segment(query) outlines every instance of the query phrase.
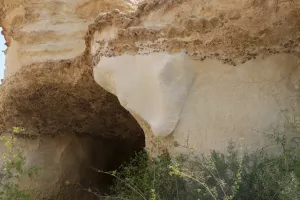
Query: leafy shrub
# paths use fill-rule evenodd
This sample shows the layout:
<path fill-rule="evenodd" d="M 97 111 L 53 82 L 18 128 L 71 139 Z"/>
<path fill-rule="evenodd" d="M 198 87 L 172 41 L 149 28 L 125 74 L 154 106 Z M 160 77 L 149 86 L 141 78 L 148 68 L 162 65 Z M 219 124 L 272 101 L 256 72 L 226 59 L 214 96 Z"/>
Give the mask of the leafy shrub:
<path fill-rule="evenodd" d="M 207 156 L 197 156 L 192 153 L 188 155 L 182 155 L 172 159 L 167 154 L 154 158 L 150 158 L 145 151 L 137 154 L 135 158 L 117 171 L 109 172 L 112 176 L 116 177 L 114 185 L 111 188 L 112 195 L 106 197 L 107 200 L 116 199 L 145 200 L 219 200 L 289 200 L 295 200 L 300 199 L 300 151 L 299 138 L 292 138 L 288 140 L 285 136 L 276 136 L 276 146 L 282 150 L 278 155 L 268 155 L 265 149 L 250 153 L 241 152 L 233 143 L 229 144 L 227 153 L 221 153 L 213 151 Z"/>
<path fill-rule="evenodd" d="M 300 156 L 299 137 L 289 138 L 288 140 L 286 136 L 276 136 L 277 148 L 282 150 L 279 155 L 268 155 L 264 150 L 245 156 L 245 166 L 242 175 L 242 180 L 240 184 L 240 189 L 237 194 L 235 199 L 262 199 L 295 200 L 300 199 Z"/>
<path fill-rule="evenodd" d="M 33 167 L 26 169 L 25 166 L 25 158 L 23 155 L 22 151 L 18 146 L 16 138 L 12 136 L 8 137 L 9 136 L 0 136 L 0 140 L 4 142 L 4 144 L 6 151 L 2 155 L 1 161 L 0 184 L 0 200 L 31 200 L 33 199 L 29 192 L 25 190 L 21 190 L 19 184 L 20 180 L 25 176 L 29 176 L 30 178 L 37 174 L 39 168 Z"/>
<path fill-rule="evenodd" d="M 179 177 L 173 177 L 169 175 L 170 171 L 169 167 L 172 163 L 170 157 L 167 155 L 162 155 L 158 157 L 151 159 L 146 152 L 142 151 L 143 152 L 138 153 L 135 158 L 131 160 L 128 164 L 120 169 L 118 173 L 114 172 L 118 178 L 115 182 L 111 189 L 117 196 L 119 198 L 136 200 L 143 199 L 151 200 L 160 199 L 186 199 L 186 191 L 190 189 L 183 179 Z M 191 190 L 188 194 L 195 198 L 194 194 Z M 116 196 L 111 196 L 106 199 L 114 199 Z"/>

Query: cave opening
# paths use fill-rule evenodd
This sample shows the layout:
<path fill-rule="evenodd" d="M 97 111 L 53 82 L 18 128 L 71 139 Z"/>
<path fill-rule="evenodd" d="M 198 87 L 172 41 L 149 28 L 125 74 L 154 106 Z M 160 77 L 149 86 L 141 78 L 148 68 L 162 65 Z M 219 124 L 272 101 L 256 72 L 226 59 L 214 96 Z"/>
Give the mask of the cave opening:
<path fill-rule="evenodd" d="M 143 150 L 145 146 L 145 137 L 143 129 L 129 111 L 122 107 L 117 97 L 103 89 L 95 82 L 90 69 L 91 64 L 85 55 L 73 60 L 51 61 L 40 63 L 35 63 L 29 66 L 21 68 L 14 76 L 3 83 L 0 90 L 7 94 L 0 97 L 0 110 L 3 114 L 0 119 L 0 131 L 10 133 L 13 127 L 21 127 L 26 131 L 18 134 L 19 141 L 22 143 L 27 164 L 42 168 L 42 174 L 33 180 L 25 180 L 21 185 L 29 186 L 38 199 L 73 200 L 91 200 L 99 198 L 83 189 L 94 188 L 102 195 L 109 193 L 109 189 L 113 181 L 112 177 L 95 171 L 91 168 L 107 171 L 117 170 L 120 166 L 134 156 L 136 152 Z M 66 181 L 71 184 L 66 185 Z"/>
<path fill-rule="evenodd" d="M 100 196 L 104 196 L 110 194 L 110 188 L 114 182 L 115 178 L 102 172 L 107 172 L 118 171 L 122 165 L 126 163 L 136 155 L 140 151 L 144 150 L 145 144 L 145 139 L 144 134 L 139 134 L 135 137 L 121 138 L 106 138 L 94 136 L 76 136 L 86 138 L 88 146 L 88 155 L 90 155 L 90 160 L 82 167 L 84 168 L 83 173 L 80 177 L 80 186 L 79 188 L 81 195 L 81 199 L 88 199 L 90 200 L 94 198 L 97 199 L 96 194 Z M 85 193 L 81 190 L 91 189 L 94 194 L 81 194 Z M 103 171 L 98 173 L 97 170 Z"/>
<path fill-rule="evenodd" d="M 96 171 L 100 170 L 104 172 L 118 171 L 122 165 L 129 161 L 139 152 L 145 149 L 145 138 L 144 131 L 134 117 L 125 108 L 121 106 L 117 98 L 113 95 L 105 91 L 105 99 L 102 103 L 102 108 L 106 111 L 101 114 L 94 116 L 91 118 L 85 118 L 85 126 L 80 126 L 77 120 L 70 123 L 73 126 L 78 126 L 73 136 L 76 142 L 70 146 L 69 151 L 71 154 L 78 146 L 82 146 L 82 152 L 75 152 L 76 172 L 80 174 L 77 180 L 80 185 L 76 185 L 75 193 L 73 189 L 70 191 L 74 194 L 70 195 L 70 198 L 62 198 L 75 200 L 74 199 L 87 200 L 99 199 L 95 194 L 101 196 L 110 195 L 110 188 L 114 182 L 115 178 L 112 176 Z M 91 189 L 93 193 L 87 191 L 87 189 Z M 84 154 L 83 159 L 79 154 Z"/>

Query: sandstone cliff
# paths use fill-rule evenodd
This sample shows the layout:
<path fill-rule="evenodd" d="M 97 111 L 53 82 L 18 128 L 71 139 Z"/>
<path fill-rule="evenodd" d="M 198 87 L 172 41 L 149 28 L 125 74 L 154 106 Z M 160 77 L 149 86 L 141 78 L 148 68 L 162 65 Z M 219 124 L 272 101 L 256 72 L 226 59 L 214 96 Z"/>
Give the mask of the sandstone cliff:
<path fill-rule="evenodd" d="M 116 11 L 98 16 L 90 27 L 87 37 L 89 43 L 87 51 L 92 57 L 92 63 L 95 81 L 104 88 L 117 96 L 122 106 L 129 110 L 133 115 L 143 119 L 149 126 L 149 130 L 145 128 L 146 140 L 152 136 L 167 137 L 163 142 L 176 152 L 171 146 L 174 141 L 183 143 L 190 137 L 190 145 L 196 146 L 205 152 L 212 148 L 220 150 L 224 149 L 229 138 L 234 139 L 241 137 L 245 138 L 246 146 L 253 149 L 266 144 L 263 134 L 284 121 L 284 117 L 293 111 L 297 111 L 298 100 L 299 46 L 300 40 L 299 1 L 260 1 L 256 0 L 234 1 L 146 1 L 140 4 L 136 12 L 126 14 Z M 148 148 L 155 142 L 151 141 Z"/>
<path fill-rule="evenodd" d="M 229 140 L 244 137 L 244 148 L 255 149 L 265 145 L 268 141 L 265 134 L 275 129 L 280 130 L 284 128 L 285 117 L 299 111 L 299 105 L 300 5 L 298 0 L 150 0 L 143 1 L 105 0 L 0 0 L 0 25 L 7 42 L 5 79 L 0 88 L 0 130 L 4 133 L 9 132 L 13 126 L 25 127 L 26 134 L 22 135 L 28 146 L 37 141 L 55 140 L 50 148 L 57 149 L 57 142 L 73 140 L 74 135 L 90 135 L 112 140 L 128 140 L 131 147 L 134 142 L 137 148 L 142 148 L 145 134 L 146 147 L 153 155 L 166 149 L 175 154 L 182 150 L 173 143 L 195 146 L 202 152 L 207 152 L 211 149 L 224 150 Z M 28 150 L 28 156 L 43 158 L 38 149 Z M 62 164 L 57 177 L 65 173 L 67 169 Z M 80 152 L 75 153 L 70 162 L 76 161 Z M 60 136 L 66 134 L 72 139 L 61 140 Z M 63 180 L 49 180 L 53 186 Z M 42 150 L 45 145 L 43 141 L 39 146 Z M 52 160 L 44 163 L 56 163 Z M 68 147 L 68 142 L 61 146 Z"/>

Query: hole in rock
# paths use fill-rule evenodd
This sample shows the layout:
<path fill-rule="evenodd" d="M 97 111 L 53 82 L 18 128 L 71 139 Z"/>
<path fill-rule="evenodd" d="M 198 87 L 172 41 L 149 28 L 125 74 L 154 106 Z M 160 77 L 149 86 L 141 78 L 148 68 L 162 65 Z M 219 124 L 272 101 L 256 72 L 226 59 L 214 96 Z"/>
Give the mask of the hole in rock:
<path fill-rule="evenodd" d="M 115 119 L 113 132 L 108 126 L 107 128 L 107 132 L 99 132 L 99 134 L 94 134 L 80 133 L 72 134 L 72 142 L 68 145 L 68 149 L 65 150 L 66 154 L 60 159 L 68 161 L 69 159 L 71 163 L 66 163 L 64 167 L 72 167 L 72 161 L 74 164 L 74 173 L 72 169 L 68 170 L 69 178 L 74 178 L 73 174 L 79 173 L 77 180 L 79 184 L 75 186 L 75 188 L 67 192 L 70 197 L 64 199 L 72 199 L 89 200 L 98 199 L 100 198 L 86 191 L 88 189 L 92 189 L 92 191 L 102 196 L 110 193 L 110 188 L 114 181 L 114 177 L 97 171 L 100 170 L 104 172 L 108 172 L 118 170 L 122 164 L 127 162 L 134 157 L 136 153 L 144 149 L 145 145 L 145 138 L 143 130 L 131 114 L 120 105 L 118 105 L 119 111 L 123 113 L 123 118 L 121 119 L 116 116 L 114 117 L 114 113 L 107 113 L 107 118 L 113 117 Z M 69 180 L 68 175 L 64 179 Z M 115 103 L 119 103 L 117 100 Z M 113 133 L 108 133 L 112 131 Z"/>
<path fill-rule="evenodd" d="M 120 104 L 117 98 L 113 95 L 102 90 L 98 92 L 105 93 L 105 97 L 102 97 L 101 103 L 96 113 L 84 106 L 83 101 L 73 97 L 72 100 L 79 103 L 72 106 L 68 103 L 60 108 L 56 105 L 48 104 L 43 107 L 43 112 L 35 111 L 35 115 L 40 119 L 47 114 L 46 123 L 42 126 L 44 130 L 52 131 L 48 128 L 50 122 L 58 124 L 54 125 L 62 130 L 72 130 L 73 133 L 63 136 L 53 137 L 54 146 L 58 143 L 64 143 L 62 149 L 62 154 L 59 159 L 60 165 L 63 170 L 59 172 L 58 177 L 63 183 L 69 179 L 71 183 L 78 182 L 70 188 L 65 193 L 68 197 L 59 198 L 55 197 L 54 199 L 91 200 L 100 198 L 86 191 L 89 188 L 101 195 L 109 194 L 109 190 L 114 180 L 112 176 L 97 172 L 97 169 L 105 172 L 117 170 L 123 164 L 131 159 L 138 152 L 144 149 L 145 145 L 145 138 L 143 130 L 133 116 L 124 108 Z M 42 149 L 49 149 L 47 146 L 49 141 L 45 138 L 45 146 L 41 145 Z M 60 109 L 69 115 L 63 115 L 58 118 L 61 113 L 57 113 Z M 44 101 L 50 102 L 44 98 L 39 98 L 39 105 Z M 48 165 L 57 165 L 54 159 Z M 80 122 L 78 117 L 87 116 Z M 50 156 L 56 157 L 57 154 L 49 153 Z M 71 111 L 77 111 L 73 113 L 67 113 Z M 66 96 L 73 96 L 69 94 Z"/>
<path fill-rule="evenodd" d="M 133 158 L 136 153 L 144 149 L 145 145 L 145 139 L 142 131 L 134 137 L 120 138 L 117 137 L 113 138 L 108 138 L 96 136 L 91 136 L 77 135 L 77 136 L 82 144 L 84 143 L 85 148 L 83 150 L 84 154 L 88 155 L 87 162 L 83 162 L 82 165 L 83 170 L 80 176 L 80 184 L 83 188 L 78 188 L 79 190 L 83 189 L 94 188 L 93 191 L 101 195 L 109 194 L 109 188 L 113 183 L 114 179 L 112 176 L 97 172 L 96 170 L 99 170 L 107 172 L 111 171 L 118 170 L 121 165 Z M 90 194 L 89 196 L 82 199 L 91 199 Z M 136 126 L 140 126 L 137 123 Z"/>
<path fill-rule="evenodd" d="M 63 134 L 59 136 L 52 137 L 46 136 L 41 138 L 29 139 L 20 139 L 26 145 L 25 149 L 27 162 L 31 165 L 35 165 L 41 167 L 43 173 L 36 177 L 38 181 L 29 184 L 34 186 L 31 188 L 38 193 L 41 193 L 44 197 L 42 198 L 38 196 L 37 199 L 41 199 L 70 200 L 98 200 L 97 195 L 105 195 L 110 194 L 110 189 L 114 180 L 112 176 L 97 172 L 97 170 L 108 172 L 118 170 L 120 166 L 131 159 L 138 152 L 144 149 L 145 145 L 145 137 L 142 129 L 132 116 L 128 112 L 127 119 L 123 119 L 123 123 L 115 122 L 116 130 L 123 131 L 117 133 L 121 134 L 126 127 L 132 134 L 124 136 L 120 135 L 110 136 L 104 136 L 100 131 L 99 135 L 92 135 L 84 133 L 73 133 Z M 88 191 L 90 188 L 96 195 Z M 125 109 L 121 112 L 127 112 Z M 67 180 L 70 184 L 66 184 Z"/>
<path fill-rule="evenodd" d="M 25 186 L 30 185 L 33 191 L 40 195 L 35 199 L 76 200 L 93 200 L 98 198 L 83 189 L 94 188 L 102 194 L 107 193 L 113 181 L 112 177 L 95 171 L 91 167 L 104 171 L 116 170 L 124 163 L 145 147 L 145 138 L 143 130 L 135 119 L 125 108 L 121 106 L 116 96 L 106 91 L 94 82 L 90 69 L 85 66 L 90 66 L 89 60 L 84 57 L 73 60 L 53 61 L 32 64 L 28 67 L 24 67 L 14 75 L 14 79 L 10 79 L 1 86 L 9 86 L 8 95 L 2 95 L 0 111 L 7 114 L 0 116 L 0 130 L 9 132 L 14 126 L 21 127 L 26 131 L 18 136 L 24 145 L 25 156 L 28 164 L 42 167 L 42 175 L 37 177 L 37 181 L 26 182 Z M 23 80 L 21 85 L 16 80 Z M 64 184 L 67 180 L 71 184 Z"/>

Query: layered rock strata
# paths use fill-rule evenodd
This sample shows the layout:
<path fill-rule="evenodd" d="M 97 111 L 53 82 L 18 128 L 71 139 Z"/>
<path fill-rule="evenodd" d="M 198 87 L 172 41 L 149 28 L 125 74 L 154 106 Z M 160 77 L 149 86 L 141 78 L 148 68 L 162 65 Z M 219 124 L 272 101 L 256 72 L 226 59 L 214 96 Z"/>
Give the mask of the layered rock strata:
<path fill-rule="evenodd" d="M 275 131 L 283 131 L 286 127 L 286 116 L 292 116 L 299 111 L 299 104 L 300 6 L 300 2 L 296 0 L 283 1 L 277 0 L 159 0 L 136 1 L 74 0 L 53 1 L 42 0 L 0 0 L 0 22 L 7 42 L 5 79 L 0 88 L 0 130 L 6 134 L 15 126 L 22 126 L 26 131 L 21 136 L 31 142 L 45 138 L 56 137 L 54 144 L 63 140 L 58 137 L 66 133 L 71 139 L 75 135 L 90 135 L 105 138 L 134 141 L 141 148 L 144 134 L 148 151 L 154 155 L 166 150 L 173 154 L 181 152 L 188 146 L 194 146 L 201 152 L 205 153 L 212 149 L 224 151 L 229 141 L 244 138 L 243 143 L 244 148 L 254 150 L 266 145 L 269 141 L 266 135 Z M 34 151 L 29 155 L 39 157 L 40 152 Z M 74 156 L 71 160 L 75 161 L 79 159 Z"/>
<path fill-rule="evenodd" d="M 197 147 L 201 152 L 207 152 L 211 149 L 225 150 L 229 140 L 244 138 L 245 147 L 253 150 L 266 145 L 268 141 L 265 136 L 275 130 L 282 131 L 286 117 L 298 111 L 299 65 L 300 38 L 299 1 L 261 1 L 255 0 L 233 1 L 183 1 L 146 1 L 140 4 L 136 12 L 125 14 L 121 12 L 115 11 L 98 16 L 90 27 L 87 37 L 89 43 L 88 54 L 92 56 L 92 62 L 94 69 L 94 77 L 97 83 L 117 96 L 123 107 L 146 122 L 146 135 L 152 135 L 165 138 L 158 141 L 163 143 L 171 152 L 181 151 L 173 146 L 174 142 L 185 146 L 188 139 L 189 145 Z M 147 136 L 147 147 L 152 147 L 155 142 Z"/>

